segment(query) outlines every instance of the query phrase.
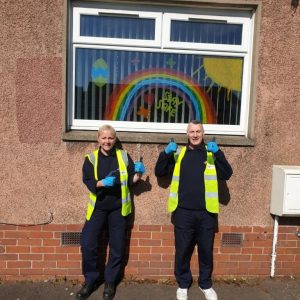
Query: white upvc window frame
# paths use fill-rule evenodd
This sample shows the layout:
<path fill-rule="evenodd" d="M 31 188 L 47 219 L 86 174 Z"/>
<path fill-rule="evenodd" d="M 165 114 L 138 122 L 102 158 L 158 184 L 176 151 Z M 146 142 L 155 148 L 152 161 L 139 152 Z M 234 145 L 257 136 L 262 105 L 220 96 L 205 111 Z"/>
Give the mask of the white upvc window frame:
<path fill-rule="evenodd" d="M 213 15 L 213 11 L 206 11 L 206 13 L 200 14 L 190 14 L 168 13 L 164 13 L 163 20 L 164 28 L 162 42 L 163 40 L 163 48 L 178 49 L 200 49 L 203 51 L 207 51 L 238 52 L 240 53 L 249 51 L 249 41 L 245 37 L 246 34 L 250 32 L 250 28 L 251 24 L 249 19 L 250 13 L 246 12 L 241 12 L 241 16 L 229 16 L 221 14 L 221 13 Z M 185 21 L 194 20 L 211 21 L 209 22 L 219 21 L 223 22 L 227 24 L 238 24 L 243 26 L 242 35 L 242 41 L 241 45 L 228 45 L 224 44 L 204 43 L 198 43 L 178 42 L 170 41 L 171 25 L 171 20 Z"/>
<path fill-rule="evenodd" d="M 130 10 L 121 10 L 79 7 L 73 7 L 73 31 L 72 40 L 70 44 L 71 49 L 69 73 L 71 78 L 69 97 L 71 98 L 68 112 L 69 120 L 69 128 L 72 130 L 97 130 L 102 124 L 111 124 L 117 131 L 138 132 L 177 133 L 186 133 L 186 124 L 182 123 L 164 123 L 113 121 L 103 120 L 91 120 L 75 119 L 74 113 L 75 95 L 74 97 L 75 77 L 74 67 L 75 65 L 75 52 L 76 48 L 93 48 L 97 49 L 128 50 L 162 52 L 187 53 L 203 55 L 225 56 L 232 57 L 242 57 L 244 60 L 240 114 L 240 125 L 204 124 L 206 134 L 230 135 L 247 136 L 249 115 L 250 94 L 252 61 L 251 62 L 253 41 L 254 21 L 255 15 L 250 16 L 251 12 L 241 10 L 236 12 L 216 9 L 212 9 L 201 10 L 201 14 L 192 14 L 191 11 L 184 13 L 155 12 Z M 80 36 L 80 14 L 98 15 L 101 11 L 107 13 L 125 14 L 137 13 L 144 18 L 148 17 L 155 19 L 155 41 L 108 38 L 88 37 Z M 236 24 L 243 24 L 242 45 L 227 45 L 195 43 L 171 42 L 169 38 L 170 34 L 170 24 L 173 19 L 179 20 L 193 17 L 210 20 L 224 20 Z"/>
<path fill-rule="evenodd" d="M 124 43 L 129 46 L 155 47 L 161 47 L 161 38 L 162 14 L 154 12 L 148 12 L 129 10 L 98 9 L 94 8 L 84 8 L 74 7 L 73 38 L 73 42 L 76 43 L 90 44 L 113 45 L 124 45 Z M 81 15 L 97 16 L 102 13 L 109 15 L 119 16 L 121 17 L 125 15 L 130 17 L 130 15 L 145 19 L 151 19 L 155 20 L 155 36 L 154 40 L 127 39 L 112 38 L 100 37 L 89 37 L 80 35 L 80 19 Z"/>

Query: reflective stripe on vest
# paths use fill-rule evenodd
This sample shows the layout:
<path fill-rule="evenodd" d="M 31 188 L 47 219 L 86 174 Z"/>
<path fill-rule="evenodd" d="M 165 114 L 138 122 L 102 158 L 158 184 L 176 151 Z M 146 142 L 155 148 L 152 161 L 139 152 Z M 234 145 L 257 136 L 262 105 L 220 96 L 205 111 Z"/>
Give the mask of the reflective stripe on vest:
<path fill-rule="evenodd" d="M 128 180 L 127 165 L 128 167 L 128 158 L 127 154 L 124 150 L 116 149 L 116 154 L 118 162 L 119 169 L 120 175 L 121 189 L 122 207 L 121 212 L 122 216 L 126 216 L 131 213 L 131 199 L 129 189 L 127 184 Z M 94 167 L 94 176 L 97 182 L 98 180 L 98 176 L 97 172 L 98 168 L 98 154 L 99 150 L 96 150 L 91 153 L 86 155 L 86 156 Z M 91 220 L 90 219 L 95 207 L 97 197 L 94 193 L 90 192 L 89 196 L 89 200 L 87 208 L 86 217 L 87 220 Z"/>
<path fill-rule="evenodd" d="M 205 196 L 205 203 L 207 211 L 214 213 L 218 213 L 219 211 L 218 188 L 218 185 L 216 169 L 215 167 L 213 154 L 211 152 L 207 152 L 207 161 L 205 170 L 204 174 Z M 187 149 L 186 147 L 183 147 L 180 152 L 179 155 L 175 155 L 175 161 L 176 161 L 174 169 L 173 174 L 170 190 L 168 201 L 168 211 L 171 212 L 175 211 L 178 205 L 178 192 L 180 176 L 180 170 L 182 158 L 183 158 Z"/>

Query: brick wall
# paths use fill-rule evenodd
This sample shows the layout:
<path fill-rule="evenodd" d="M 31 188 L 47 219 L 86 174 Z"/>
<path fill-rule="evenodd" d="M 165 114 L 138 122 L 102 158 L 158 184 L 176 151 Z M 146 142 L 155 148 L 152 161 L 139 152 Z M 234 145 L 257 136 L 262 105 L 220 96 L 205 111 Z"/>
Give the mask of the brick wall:
<path fill-rule="evenodd" d="M 0 279 L 5 280 L 37 280 L 58 278 L 77 279 L 82 280 L 81 271 L 81 257 L 79 245 L 61 246 L 61 233 L 66 232 L 80 232 L 83 225 L 56 225 L 50 224 L 38 226 L 22 226 L 0 225 Z M 240 277 L 259 276 L 266 277 L 270 275 L 270 271 L 273 235 L 273 228 L 252 227 L 244 226 L 240 227 L 230 226 L 221 226 L 216 236 L 214 252 L 214 277 Z M 128 260 L 125 272 L 125 277 L 131 279 L 174 280 L 173 272 L 174 262 L 174 248 L 173 225 L 135 225 L 130 232 L 128 242 Z M 279 230 L 275 276 L 300 276 L 300 239 L 296 233 L 300 228 L 299 226 L 279 226 Z M 223 246 L 224 235 L 229 233 L 242 234 L 242 243 L 238 246 Z M 198 269 L 196 250 L 191 263 L 193 274 L 197 277 Z"/>

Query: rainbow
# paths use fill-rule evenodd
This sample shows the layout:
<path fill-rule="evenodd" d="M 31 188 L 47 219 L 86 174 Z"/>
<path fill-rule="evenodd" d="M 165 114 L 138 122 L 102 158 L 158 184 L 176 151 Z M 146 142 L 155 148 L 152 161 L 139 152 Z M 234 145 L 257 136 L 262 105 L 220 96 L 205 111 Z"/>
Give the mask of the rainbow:
<path fill-rule="evenodd" d="M 107 104 L 104 116 L 104 119 L 109 120 L 114 120 L 123 121 L 127 119 L 137 98 L 136 95 L 140 95 L 142 90 L 160 87 L 176 92 L 188 106 L 192 113 L 192 119 L 200 120 L 202 123 L 209 124 L 216 123 L 215 112 L 211 100 L 205 92 L 190 78 L 180 72 L 167 69 L 150 69 L 146 71 L 139 71 L 132 74 L 125 78 L 119 83 L 117 88 L 113 91 Z"/>

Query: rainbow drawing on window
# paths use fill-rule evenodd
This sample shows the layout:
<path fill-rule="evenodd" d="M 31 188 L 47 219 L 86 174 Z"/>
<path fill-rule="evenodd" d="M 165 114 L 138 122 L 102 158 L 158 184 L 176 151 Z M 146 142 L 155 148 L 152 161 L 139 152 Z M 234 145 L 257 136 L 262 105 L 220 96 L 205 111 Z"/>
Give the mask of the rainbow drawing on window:
<path fill-rule="evenodd" d="M 104 119 L 109 120 L 126 121 L 131 113 L 137 100 L 144 92 L 152 88 L 160 88 L 169 92 L 173 92 L 180 97 L 182 103 L 184 102 L 189 108 L 192 119 L 200 120 L 204 124 L 216 123 L 216 116 L 211 99 L 207 95 L 196 82 L 184 74 L 179 72 L 168 69 L 149 69 L 144 71 L 138 71 L 124 78 L 112 92 L 106 107 Z M 153 104 L 148 102 L 148 108 Z M 179 103 L 177 99 L 177 104 Z"/>

